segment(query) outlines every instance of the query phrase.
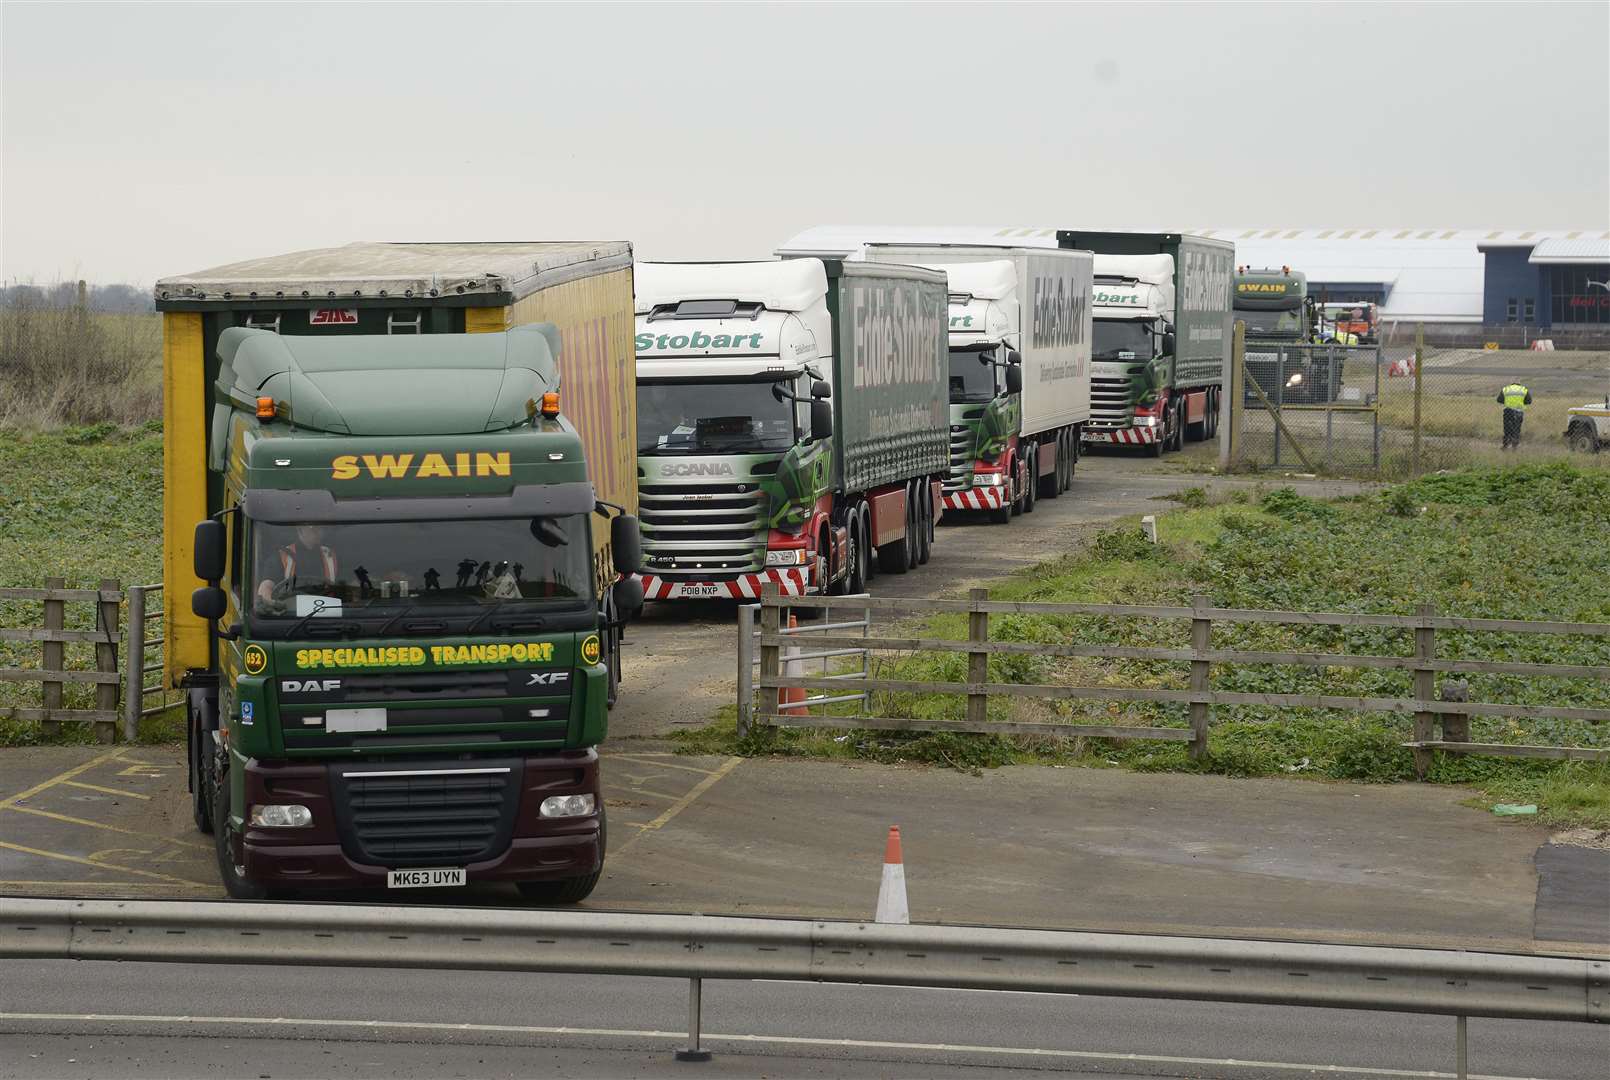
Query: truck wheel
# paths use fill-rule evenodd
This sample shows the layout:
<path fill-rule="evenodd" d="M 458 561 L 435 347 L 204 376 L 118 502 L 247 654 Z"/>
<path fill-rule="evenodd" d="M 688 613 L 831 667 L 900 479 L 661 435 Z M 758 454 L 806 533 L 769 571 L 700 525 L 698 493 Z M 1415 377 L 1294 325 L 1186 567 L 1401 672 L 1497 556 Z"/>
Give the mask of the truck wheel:
<path fill-rule="evenodd" d="M 1039 483 L 1037 446 L 1030 444 L 1023 464 L 1024 480 L 1022 498 L 1022 513 L 1028 514 L 1033 512 L 1037 503 Z"/>
<path fill-rule="evenodd" d="M 906 491 L 906 532 L 907 570 L 915 569 L 919 564 L 918 560 L 920 545 L 919 531 L 921 518 L 917 485 L 909 482 Z"/>
<path fill-rule="evenodd" d="M 229 824 L 229 799 L 230 787 L 227 766 L 218 769 L 213 785 L 212 820 L 214 827 L 215 851 L 221 880 L 228 896 L 234 899 L 258 901 L 277 898 L 284 894 L 247 879 L 244 875 L 244 868 L 236 863 L 234 848 L 235 835 Z"/>
<path fill-rule="evenodd" d="M 865 591 L 864 544 L 858 515 L 851 515 L 847 527 L 848 532 L 847 557 L 848 562 L 847 571 L 839 588 L 839 595 L 853 594 Z"/>
<path fill-rule="evenodd" d="M 206 708 L 205 699 L 193 700 L 187 711 L 189 726 L 188 736 L 189 784 L 191 793 L 193 820 L 199 832 L 210 835 L 213 831 L 211 771 L 207 766 L 211 740 L 203 715 L 197 708 Z"/>
<path fill-rule="evenodd" d="M 1163 429 L 1157 436 L 1155 441 L 1147 445 L 1147 455 L 1152 458 L 1161 458 L 1167 448 L 1168 437 L 1167 432 L 1166 415 Z"/>
<path fill-rule="evenodd" d="M 1009 501 L 1010 512 L 1012 516 L 1020 515 L 1023 511 L 1027 473 L 1021 461 L 1015 461 L 1010 472 L 1012 479 L 1011 497 Z"/>
<path fill-rule="evenodd" d="M 581 877 L 548 881 L 517 882 L 517 888 L 524 899 L 542 905 L 574 904 L 587 898 L 594 890 L 601 877 L 607 843 L 607 814 L 601 805 L 599 823 L 599 866 L 593 873 Z"/>
<path fill-rule="evenodd" d="M 1183 451 L 1185 442 L 1186 414 L 1184 397 L 1180 397 L 1176 401 L 1172 410 L 1174 422 L 1171 449 L 1176 452 Z"/>
<path fill-rule="evenodd" d="M 1014 513 L 1015 495 L 1015 483 L 1013 470 L 1007 469 L 1003 475 L 1006 482 L 1004 486 L 1004 504 L 998 509 L 991 511 L 990 516 L 991 522 L 997 524 L 1009 524 Z"/>
<path fill-rule="evenodd" d="M 858 505 L 857 516 L 860 524 L 863 546 L 863 564 L 864 578 L 868 583 L 875 578 L 878 571 L 878 566 L 872 541 L 871 518 L 869 506 L 864 502 Z"/>
<path fill-rule="evenodd" d="M 931 485 L 926 477 L 918 480 L 918 565 L 928 564 L 931 557 L 934 528 L 934 520 L 931 491 Z"/>

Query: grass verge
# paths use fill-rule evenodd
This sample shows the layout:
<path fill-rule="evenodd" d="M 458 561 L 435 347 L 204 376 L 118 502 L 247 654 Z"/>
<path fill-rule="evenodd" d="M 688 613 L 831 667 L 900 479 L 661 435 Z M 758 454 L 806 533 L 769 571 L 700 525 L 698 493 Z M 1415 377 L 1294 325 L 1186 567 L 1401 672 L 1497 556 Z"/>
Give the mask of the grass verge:
<path fill-rule="evenodd" d="M 1440 475 L 1351 499 L 1321 503 L 1284 488 L 1215 504 L 1200 490 L 1182 494 L 1182 508 L 1159 517 L 1159 545 L 1152 545 L 1128 522 L 1099 536 L 1088 550 L 1013 575 L 992 590 L 993 599 L 1058 602 L 1182 603 L 1198 592 L 1223 607 L 1409 614 L 1424 601 L 1446 614 L 1610 623 L 1610 546 L 1602 542 L 1610 474 L 1551 463 Z M 1208 762 L 1191 762 L 1182 743 L 867 731 L 764 730 L 739 740 L 731 712 L 679 739 L 689 751 L 930 763 L 971 770 L 1028 762 L 1384 783 L 1413 778 L 1409 717 L 1227 705 L 1216 710 Z M 1547 823 L 1610 827 L 1610 764 L 1437 755 L 1429 780 L 1477 787 L 1481 803 L 1536 802 Z M 991 681 L 1096 686 L 1186 687 L 1186 663 L 1014 655 L 990 658 Z M 1411 673 L 1371 669 L 1299 669 L 1275 665 L 1215 666 L 1214 688 L 1233 691 L 1403 697 L 1411 689 Z M 1180 622 L 1037 616 L 993 617 L 992 639 L 1182 648 L 1188 645 L 1188 628 Z M 1215 624 L 1216 648 L 1412 655 L 1408 632 L 1387 629 Z M 1610 665 L 1610 640 L 1581 636 L 1438 634 L 1439 653 L 1460 658 Z M 1028 700 L 991 698 L 992 719 L 1185 727 L 1185 706 Z M 1471 675 L 1472 700 L 1610 708 L 1610 685 L 1594 680 Z M 1572 721 L 1477 717 L 1471 723 L 1473 741 L 1610 747 L 1605 726 Z M 961 681 L 965 657 L 922 653 L 881 658 L 877 674 L 893 679 Z M 965 705 L 959 695 L 876 694 L 870 715 L 960 719 Z M 965 640 L 963 617 L 942 614 L 897 631 Z"/>

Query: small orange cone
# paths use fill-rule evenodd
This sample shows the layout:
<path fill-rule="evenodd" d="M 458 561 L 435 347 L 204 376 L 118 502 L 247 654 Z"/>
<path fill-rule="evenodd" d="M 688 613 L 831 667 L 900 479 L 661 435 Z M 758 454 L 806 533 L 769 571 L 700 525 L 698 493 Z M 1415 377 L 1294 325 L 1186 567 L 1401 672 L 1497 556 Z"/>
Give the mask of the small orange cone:
<path fill-rule="evenodd" d="M 875 918 L 876 923 L 910 924 L 900 833 L 898 825 L 892 825 L 889 831 Z"/>
<path fill-rule="evenodd" d="M 808 693 L 802 688 L 786 688 L 781 691 L 779 713 L 803 715 L 808 712 L 807 707 L 797 704 L 805 699 Z M 783 647 L 783 676 L 789 678 L 803 678 L 803 666 L 801 661 L 797 659 L 800 649 L 796 644 Z M 797 617 L 791 611 L 788 617 L 788 630 L 797 630 Z"/>

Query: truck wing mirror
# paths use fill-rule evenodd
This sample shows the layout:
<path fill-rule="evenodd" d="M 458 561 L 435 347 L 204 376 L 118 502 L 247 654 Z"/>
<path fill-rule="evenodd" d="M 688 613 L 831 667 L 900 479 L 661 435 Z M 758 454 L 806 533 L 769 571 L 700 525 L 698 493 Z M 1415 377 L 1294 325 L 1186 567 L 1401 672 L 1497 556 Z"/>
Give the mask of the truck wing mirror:
<path fill-rule="evenodd" d="M 811 390 L 811 394 L 813 398 L 826 400 L 831 398 L 831 388 L 830 384 L 822 380 L 816 380 L 812 382 Z"/>
<path fill-rule="evenodd" d="M 833 417 L 831 405 L 827 400 L 817 399 L 811 402 L 810 409 L 811 437 L 813 441 L 822 441 L 830 438 L 833 433 Z"/>
<path fill-rule="evenodd" d="M 611 519 L 611 543 L 614 567 L 619 574 L 636 575 L 642 568 L 642 544 L 638 518 L 632 515 L 622 514 Z"/>
<path fill-rule="evenodd" d="M 194 614 L 210 623 L 215 622 L 223 617 L 227 608 L 226 593 L 218 586 L 204 586 L 193 590 L 191 601 L 192 609 Z"/>
<path fill-rule="evenodd" d="M 1022 370 L 1020 366 L 1013 364 L 1006 368 L 1005 382 L 1008 393 L 1013 394 L 1021 394 L 1023 386 Z"/>
<path fill-rule="evenodd" d="M 616 619 L 622 623 L 629 622 L 641 614 L 644 600 L 644 592 L 641 579 L 635 576 L 627 576 L 619 579 L 612 588 Z"/>
<path fill-rule="evenodd" d="M 1172 356 L 1175 354 L 1176 342 L 1175 334 L 1171 331 L 1164 333 L 1162 344 L 1162 354 L 1166 356 Z"/>
<path fill-rule="evenodd" d="M 1008 349 L 1006 356 L 1006 364 L 1013 366 L 1019 366 L 1022 362 L 1022 357 L 1020 351 L 1013 349 Z"/>
<path fill-rule="evenodd" d="M 214 585 L 224 577 L 226 562 L 226 529 L 222 522 L 210 519 L 198 523 L 195 530 L 193 557 L 195 576 Z"/>

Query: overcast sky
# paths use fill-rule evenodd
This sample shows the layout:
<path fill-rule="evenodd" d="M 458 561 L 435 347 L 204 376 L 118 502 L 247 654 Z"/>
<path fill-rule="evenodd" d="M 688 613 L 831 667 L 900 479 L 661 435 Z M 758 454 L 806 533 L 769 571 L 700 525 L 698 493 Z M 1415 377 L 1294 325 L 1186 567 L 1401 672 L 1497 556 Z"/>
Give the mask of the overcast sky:
<path fill-rule="evenodd" d="M 3 273 L 7 279 L 152 280 L 237 259 L 357 240 L 628 239 L 643 258 L 759 258 L 802 227 L 823 223 L 1228 226 L 1610 227 L 1610 4 L 1087 5 L 487 6 L 460 4 L 3 4 Z"/>

